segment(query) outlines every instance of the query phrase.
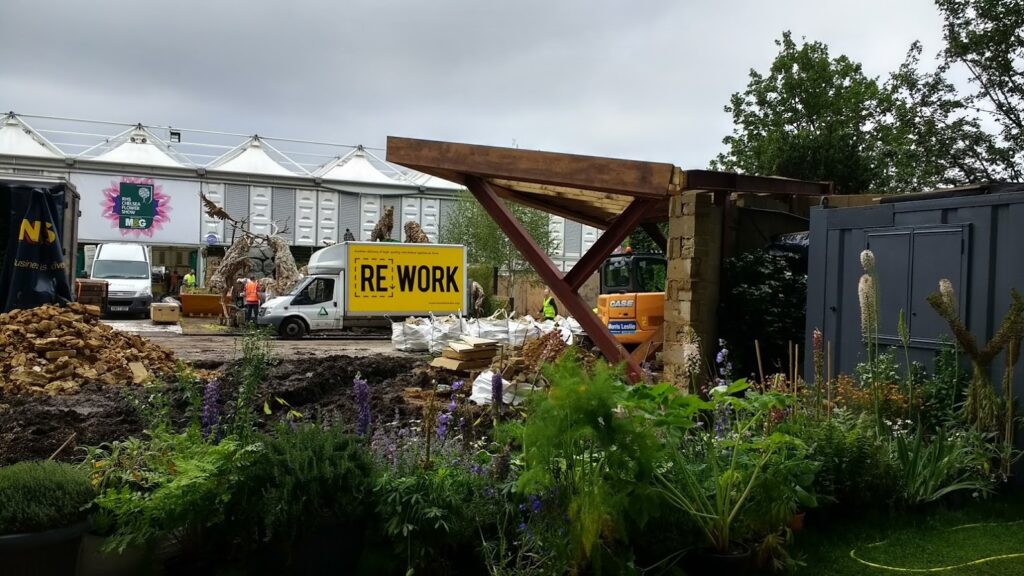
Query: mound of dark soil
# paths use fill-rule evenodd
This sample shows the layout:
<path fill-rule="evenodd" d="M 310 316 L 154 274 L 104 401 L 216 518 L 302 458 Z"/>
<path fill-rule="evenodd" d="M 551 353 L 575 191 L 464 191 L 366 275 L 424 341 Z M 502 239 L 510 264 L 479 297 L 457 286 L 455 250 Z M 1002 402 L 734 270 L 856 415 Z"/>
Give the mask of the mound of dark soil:
<path fill-rule="evenodd" d="M 273 411 L 272 415 L 263 417 L 265 422 L 271 423 L 287 419 L 288 410 L 275 400 L 279 398 L 296 411 L 302 414 L 302 420 L 342 426 L 349 428 L 354 426 L 358 411 L 353 394 L 353 381 L 359 375 L 366 380 L 371 390 L 371 409 L 375 419 L 382 418 L 392 419 L 397 415 L 402 420 L 418 418 L 419 408 L 406 402 L 403 393 L 406 388 L 426 389 L 432 386 L 431 377 L 426 371 L 416 369 L 419 359 L 385 356 L 331 356 L 326 358 L 281 361 L 270 369 L 269 379 L 260 390 L 261 397 L 267 400 Z M 227 398 L 234 398 L 240 382 L 240 365 L 234 364 L 222 380 Z"/>
<path fill-rule="evenodd" d="M 24 460 L 47 459 L 74 434 L 73 438 L 61 451 L 57 459 L 67 461 L 79 458 L 83 455 L 78 446 L 93 445 L 141 434 L 144 425 L 121 390 L 89 384 L 82 386 L 78 394 L 51 397 L 6 395 L 0 398 L 0 466 Z"/>
<path fill-rule="evenodd" d="M 428 390 L 433 387 L 435 378 L 440 384 L 450 384 L 451 378 L 429 370 L 417 357 L 367 356 L 335 356 L 313 359 L 279 360 L 270 367 L 268 377 L 259 390 L 259 405 L 252 407 L 259 415 L 262 426 L 269 428 L 288 419 L 289 409 L 277 401 L 278 397 L 303 416 L 300 420 L 353 429 L 358 411 L 353 394 L 353 380 L 360 374 L 370 386 L 372 416 L 375 421 L 414 420 L 421 418 L 422 402 L 409 402 L 407 389 Z M 49 458 L 74 433 L 74 437 L 60 453 L 57 459 L 69 461 L 82 458 L 81 446 L 94 445 L 144 434 L 145 425 L 127 394 L 143 396 L 153 391 L 131 388 L 114 389 L 89 384 L 81 387 L 79 394 L 53 397 L 7 395 L 0 398 L 0 465 L 26 460 Z M 241 366 L 236 362 L 223 368 L 221 395 L 226 410 L 233 406 L 240 382 Z M 177 426 L 186 424 L 186 403 L 180 391 L 172 384 L 165 389 L 171 397 L 172 416 Z M 263 413 L 263 401 L 272 409 L 270 416 Z"/>

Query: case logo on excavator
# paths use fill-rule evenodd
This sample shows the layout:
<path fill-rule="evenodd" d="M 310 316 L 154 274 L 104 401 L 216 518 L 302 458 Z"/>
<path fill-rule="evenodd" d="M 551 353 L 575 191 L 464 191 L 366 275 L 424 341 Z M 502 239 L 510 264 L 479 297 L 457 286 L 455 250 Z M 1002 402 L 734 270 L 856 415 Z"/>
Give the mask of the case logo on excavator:
<path fill-rule="evenodd" d="M 612 308 L 625 308 L 634 306 L 634 301 L 631 299 L 614 299 L 610 301 L 609 306 Z"/>

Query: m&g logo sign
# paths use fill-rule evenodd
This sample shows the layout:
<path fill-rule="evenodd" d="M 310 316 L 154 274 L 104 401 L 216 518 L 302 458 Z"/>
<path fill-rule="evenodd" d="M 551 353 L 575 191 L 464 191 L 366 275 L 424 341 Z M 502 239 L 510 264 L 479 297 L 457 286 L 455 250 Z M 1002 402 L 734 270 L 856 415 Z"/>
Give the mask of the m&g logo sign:
<path fill-rule="evenodd" d="M 114 181 L 102 189 L 103 197 L 101 201 L 102 215 L 124 238 L 130 236 L 152 238 L 154 234 L 170 222 L 171 198 L 163 189 L 163 185 L 151 178 L 143 178 L 126 176 Z"/>
<path fill-rule="evenodd" d="M 119 228 L 124 229 L 131 229 L 144 230 L 151 227 L 154 214 L 154 197 L 152 185 L 123 182 L 119 186 L 120 209 L 119 214 Z"/>

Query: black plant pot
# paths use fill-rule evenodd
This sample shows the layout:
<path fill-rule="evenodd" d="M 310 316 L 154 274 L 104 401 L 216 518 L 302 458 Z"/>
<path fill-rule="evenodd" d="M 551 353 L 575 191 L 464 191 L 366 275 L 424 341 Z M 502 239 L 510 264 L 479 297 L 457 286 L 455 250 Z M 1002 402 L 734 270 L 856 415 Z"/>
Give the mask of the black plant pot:
<path fill-rule="evenodd" d="M 957 490 L 944 495 L 941 500 L 942 505 L 949 510 L 963 510 L 972 500 L 972 499 L 969 493 L 963 490 Z"/>
<path fill-rule="evenodd" d="M 72 526 L 41 532 L 6 535 L 0 537 L 0 572 L 8 576 L 69 576 L 75 574 L 82 535 L 88 528 L 88 522 L 82 522 Z"/>
<path fill-rule="evenodd" d="M 699 550 L 689 555 L 689 561 L 684 563 L 684 567 L 692 576 L 715 575 L 743 576 L 751 573 L 753 566 L 753 549 L 745 544 L 735 544 L 734 548 L 725 553 L 720 553 L 710 549 Z"/>
<path fill-rule="evenodd" d="M 273 544 L 259 551 L 254 558 L 259 564 L 248 566 L 248 574 L 287 574 L 299 576 L 310 576 L 348 574 L 354 574 L 361 561 L 364 541 L 364 528 L 356 525 L 327 525 L 314 530 L 287 544 L 281 543 Z"/>

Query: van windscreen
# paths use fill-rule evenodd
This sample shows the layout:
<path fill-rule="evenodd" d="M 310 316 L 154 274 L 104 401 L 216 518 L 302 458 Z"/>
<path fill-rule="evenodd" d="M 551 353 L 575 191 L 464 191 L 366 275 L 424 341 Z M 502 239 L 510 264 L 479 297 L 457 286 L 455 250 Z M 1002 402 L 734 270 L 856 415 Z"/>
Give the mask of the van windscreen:
<path fill-rule="evenodd" d="M 92 277 L 96 279 L 150 279 L 150 271 L 147 263 L 143 261 L 101 260 L 96 260 L 94 263 Z"/>

